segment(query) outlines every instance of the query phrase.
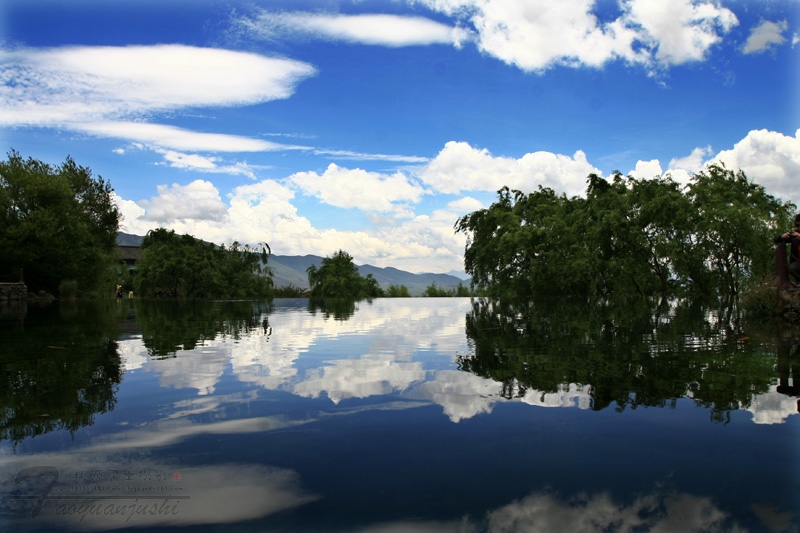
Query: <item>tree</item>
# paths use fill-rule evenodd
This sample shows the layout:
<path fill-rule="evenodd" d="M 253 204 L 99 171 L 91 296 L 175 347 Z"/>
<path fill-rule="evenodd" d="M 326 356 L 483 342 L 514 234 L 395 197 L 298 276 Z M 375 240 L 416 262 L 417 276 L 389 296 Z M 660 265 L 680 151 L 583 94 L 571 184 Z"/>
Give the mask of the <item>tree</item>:
<path fill-rule="evenodd" d="M 386 290 L 386 297 L 410 297 L 409 289 L 404 285 L 397 286 L 391 283 Z"/>
<path fill-rule="evenodd" d="M 490 296 L 528 297 L 535 294 L 558 294 L 593 299 L 619 295 L 643 296 L 688 294 L 737 296 L 752 280 L 759 281 L 774 270 L 773 236 L 789 226 L 795 205 L 776 200 L 741 172 L 734 173 L 717 164 L 694 176 L 691 183 L 683 189 L 668 176 L 644 181 L 616 173 L 608 180 L 594 174 L 588 175 L 586 198 L 559 196 L 546 187 L 529 194 L 504 187 L 498 191 L 498 200 L 490 206 L 459 218 L 454 229 L 467 235 L 465 269 L 472 277 L 473 287 Z"/>
<path fill-rule="evenodd" d="M 774 272 L 775 261 L 772 237 L 791 227 L 792 213 L 797 207 L 790 203 L 783 203 L 766 193 L 764 187 L 749 180 L 743 171 L 734 172 L 721 165 L 711 165 L 704 171 L 694 175 L 688 187 L 687 195 L 692 205 L 693 246 L 684 250 L 690 256 L 705 251 L 703 264 L 713 273 L 716 292 L 736 296 L 746 289 L 751 280 L 759 281 L 769 272 Z"/>
<path fill-rule="evenodd" d="M 269 296 L 272 286 L 272 273 L 268 266 L 269 247 L 265 242 L 258 251 L 235 242 L 228 248 L 199 240 L 190 235 L 176 235 L 174 231 L 159 228 L 148 232 L 142 243 L 142 259 L 137 263 L 136 290 L 141 296 L 156 296 L 196 298 L 240 298 Z"/>
<path fill-rule="evenodd" d="M 0 162 L 0 277 L 7 279 L 15 278 L 22 269 L 26 283 L 33 290 L 44 290 L 55 293 L 63 280 L 76 280 L 82 293 L 96 290 L 110 275 L 116 263 L 116 236 L 121 215 L 113 199 L 111 185 L 101 177 L 93 177 L 91 169 L 77 165 L 69 156 L 62 165 L 54 167 L 32 158 L 24 160 L 17 151 L 11 150 L 6 161 Z"/>
<path fill-rule="evenodd" d="M 360 275 L 357 267 L 353 262 L 353 258 L 346 251 L 340 250 L 332 256 L 324 258 L 319 268 L 314 265 L 308 266 L 307 273 L 310 289 L 310 297 L 315 298 L 350 298 L 357 299 L 383 296 L 383 292 L 378 283 L 370 273 L 365 278 Z"/>

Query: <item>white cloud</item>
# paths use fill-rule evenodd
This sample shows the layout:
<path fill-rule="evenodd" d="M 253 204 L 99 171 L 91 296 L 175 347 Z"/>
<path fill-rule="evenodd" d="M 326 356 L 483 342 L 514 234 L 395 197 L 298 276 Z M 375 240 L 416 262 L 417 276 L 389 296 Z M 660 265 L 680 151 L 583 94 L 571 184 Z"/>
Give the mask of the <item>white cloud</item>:
<path fill-rule="evenodd" d="M 753 54 L 767 51 L 786 42 L 786 38 L 782 34 L 788 30 L 788 22 L 784 20 L 779 22 L 763 21 L 757 26 L 753 28 L 742 51 L 746 54 Z"/>
<path fill-rule="evenodd" d="M 389 175 L 380 174 L 359 169 L 347 169 L 331 163 L 322 175 L 312 172 L 300 172 L 289 177 L 289 181 L 297 186 L 307 194 L 317 196 L 327 204 L 343 208 L 357 208 L 367 211 L 387 212 L 392 211 L 406 211 L 405 204 L 398 205 L 397 202 L 417 203 L 425 192 L 423 188 L 413 183 L 403 174 L 399 172 Z"/>
<path fill-rule="evenodd" d="M 727 514 L 715 506 L 710 499 L 687 494 L 658 492 L 639 497 L 627 505 L 615 503 L 608 494 L 579 495 L 568 501 L 561 501 L 549 492 L 536 492 L 488 513 L 489 531 L 629 531 L 644 530 L 656 532 L 681 531 L 715 531 L 723 527 L 730 518 Z M 735 523 L 732 530 L 739 531 Z"/>
<path fill-rule="evenodd" d="M 721 35 L 730 31 L 738 22 L 736 16 L 729 10 L 714 2 L 691 0 L 671 0 L 667 2 L 660 0 L 632 0 L 621 4 L 626 11 L 626 26 L 639 30 L 639 38 L 649 49 L 659 64 L 667 66 L 702 60 L 711 47 L 721 41 Z"/>
<path fill-rule="evenodd" d="M 356 152 L 344 150 L 337 150 L 315 149 L 314 153 L 318 155 L 332 156 L 341 159 L 367 161 L 386 161 L 412 163 L 423 163 L 429 161 L 427 157 L 384 154 L 373 154 Z"/>
<path fill-rule="evenodd" d="M 180 233 L 188 233 L 215 243 L 228 243 L 234 240 L 252 245 L 266 241 L 278 255 L 329 255 L 343 248 L 353 255 L 357 264 L 369 263 L 378 266 L 391 266 L 415 272 L 444 272 L 463 268 L 464 235 L 454 233 L 453 225 L 459 216 L 486 207 L 478 199 L 468 196 L 454 197 L 445 207 L 425 213 L 411 212 L 425 195 L 458 194 L 464 191 L 484 191 L 492 193 L 504 185 L 531 193 L 540 185 L 551 187 L 557 194 L 584 195 L 588 173 L 600 173 L 580 151 L 572 157 L 546 152 L 529 153 L 519 158 L 499 157 L 465 143 L 449 142 L 430 163 L 419 170 L 420 185 L 403 173 L 388 175 L 331 165 L 321 175 L 314 172 L 296 173 L 283 182 L 266 180 L 234 188 L 224 202 L 211 182 L 197 181 L 186 185 L 160 186 L 153 199 L 137 202 L 116 198 L 124 217 L 122 224 L 125 231 L 142 235 L 159 223 Z M 793 137 L 765 130 L 753 130 L 730 150 L 720 152 L 711 161 L 722 161 L 730 169 L 741 169 L 774 196 L 800 204 L 795 181 L 800 172 L 800 131 Z M 359 209 L 375 214 L 388 214 L 382 222 L 367 230 L 351 231 L 317 228 L 297 211 L 295 195 L 300 190 L 342 209 Z M 692 173 L 702 169 L 711 147 L 697 147 L 688 156 L 672 159 L 668 169 L 664 170 L 658 160 L 639 161 L 629 174 L 645 179 L 668 174 L 679 183 L 688 183 Z M 204 165 L 203 159 L 176 158 Z"/>
<path fill-rule="evenodd" d="M 304 150 L 308 147 L 293 145 L 287 145 L 235 135 L 206 133 L 197 132 L 173 126 L 140 122 L 114 121 L 101 121 L 97 122 L 72 124 L 67 126 L 74 130 L 97 136 L 121 139 L 174 150 L 221 152 L 256 152 L 286 150 Z"/>
<path fill-rule="evenodd" d="M 173 184 L 171 188 L 164 185 L 157 186 L 158 195 L 150 200 L 144 200 L 139 203 L 146 211 L 145 219 L 161 223 L 167 223 L 179 220 L 189 219 L 207 221 L 224 221 L 227 217 L 227 208 L 220 198 L 219 193 L 212 183 L 202 180 L 196 180 L 186 185 Z"/>
<path fill-rule="evenodd" d="M 479 35 L 479 48 L 484 52 L 527 71 L 545 69 L 554 64 L 577 64 L 598 67 L 617 55 L 629 55 L 618 46 L 619 38 L 628 48 L 632 37 L 626 28 L 617 27 L 612 31 L 605 32 L 591 11 L 593 2 L 586 0 L 569 0 L 557 2 L 542 0 L 523 2 L 507 0 L 472 1 L 475 11 L 471 18 Z"/>
<path fill-rule="evenodd" d="M 464 235 L 454 234 L 453 225 L 460 212 L 440 210 L 428 215 L 417 215 L 400 223 L 362 231 L 322 230 L 314 227 L 308 219 L 300 215 L 293 203 L 295 192 L 287 186 L 271 180 L 236 187 L 230 194 L 228 206 L 222 201 L 216 188 L 208 182 L 199 180 L 185 186 L 158 186 L 157 195 L 149 200 L 136 203 L 116 196 L 116 200 L 123 214 L 122 226 L 126 232 L 142 235 L 159 225 L 215 243 L 229 243 L 234 240 L 252 245 L 268 241 L 274 253 L 281 255 L 330 255 L 342 248 L 353 255 L 357 264 L 368 263 L 377 266 L 391 266 L 412 271 L 443 272 L 463 268 Z"/>
<path fill-rule="evenodd" d="M 800 174 L 800 130 L 796 131 L 794 137 L 777 132 L 765 130 L 752 130 L 745 138 L 734 145 L 733 149 L 721 151 L 712 161 L 723 162 L 727 168 L 736 170 L 741 169 L 752 180 L 765 187 L 768 193 L 785 201 L 789 200 L 800 207 L 800 193 L 797 188 L 797 178 Z"/>
<path fill-rule="evenodd" d="M 315 74 L 315 68 L 302 62 L 228 50 L 175 45 L 105 47 L 70 47 L 47 49 L 26 49 L 0 51 L 0 125 L 58 125 L 141 117 L 151 113 L 197 106 L 236 106 L 259 103 L 289 97 L 299 81 Z"/>
<path fill-rule="evenodd" d="M 627 174 L 638 179 L 648 179 L 662 175 L 662 168 L 659 161 L 657 159 L 649 161 L 637 161 L 635 168 Z"/>
<path fill-rule="evenodd" d="M 715 2 L 696 0 L 678 0 L 667 2 L 659 0 L 635 0 L 621 1 L 623 16 L 602 24 L 594 12 L 595 2 L 591 0 L 530 0 L 523 2 L 512 0 L 416 0 L 431 9 L 455 17 L 464 23 L 473 25 L 477 34 L 476 41 L 481 51 L 526 71 L 541 71 L 556 65 L 599 67 L 609 61 L 618 59 L 637 64 L 670 66 L 703 59 L 708 50 L 739 22 L 733 13 Z"/>
<path fill-rule="evenodd" d="M 466 196 L 447 204 L 448 208 L 454 211 L 462 213 L 469 213 L 484 208 L 485 206 L 482 202 L 474 198 Z"/>
<path fill-rule="evenodd" d="M 280 36 L 289 36 L 306 35 L 318 38 L 392 47 L 400 47 L 417 45 L 448 44 L 459 46 L 465 40 L 469 39 L 469 34 L 463 29 L 446 25 L 426 18 L 378 14 L 343 15 L 339 14 L 299 13 L 279 13 L 263 11 L 254 19 L 242 19 L 238 22 L 253 33 L 263 38 L 272 38 Z"/>
<path fill-rule="evenodd" d="M 173 168 L 203 172 L 233 175 L 243 175 L 252 179 L 256 178 L 254 171 L 255 167 L 249 165 L 243 162 L 239 162 L 229 165 L 221 165 L 222 159 L 218 157 L 208 157 L 195 154 L 188 154 L 169 150 L 155 149 L 156 152 L 162 155 L 166 163 Z"/>
<path fill-rule="evenodd" d="M 601 174 L 601 171 L 587 162 L 585 154 L 578 150 L 572 157 L 543 151 L 529 153 L 518 159 L 506 157 L 494 157 L 487 149 L 475 149 L 467 143 L 451 141 L 447 143 L 442 151 L 426 166 L 419 173 L 421 180 L 437 192 L 453 194 L 470 190 L 495 191 L 504 186 L 532 193 L 539 185 L 552 188 L 558 193 L 564 192 L 568 195 L 579 195 L 585 190 L 586 177 L 591 173 Z"/>
<path fill-rule="evenodd" d="M 684 170 L 690 173 L 698 172 L 703 169 L 706 158 L 712 153 L 712 148 L 709 146 L 705 148 L 698 147 L 693 150 L 690 155 L 682 158 L 673 158 L 668 165 L 671 170 Z"/>

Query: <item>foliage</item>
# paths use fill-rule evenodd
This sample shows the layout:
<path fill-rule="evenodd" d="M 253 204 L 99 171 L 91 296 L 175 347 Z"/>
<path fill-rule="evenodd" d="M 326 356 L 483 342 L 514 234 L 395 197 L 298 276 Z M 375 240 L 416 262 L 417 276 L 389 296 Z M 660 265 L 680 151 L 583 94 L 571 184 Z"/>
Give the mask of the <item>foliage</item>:
<path fill-rule="evenodd" d="M 501 383 L 501 395 L 507 398 L 538 398 L 550 393 L 563 397 L 574 388 L 587 394 L 595 411 L 612 406 L 618 411 L 642 407 L 674 407 L 680 398 L 691 397 L 697 404 L 710 407 L 713 421 L 724 421 L 730 411 L 751 407 L 756 395 L 768 392 L 774 380 L 775 351 L 764 342 L 741 343 L 749 336 L 758 336 L 759 329 L 743 330 L 754 325 L 745 323 L 728 306 L 710 307 L 695 300 L 621 299 L 590 304 L 561 298 L 539 298 L 530 300 L 474 299 L 465 323 L 472 352 L 457 356 L 458 368 Z"/>
<path fill-rule="evenodd" d="M 386 290 L 384 294 L 388 297 L 410 297 L 409 289 L 404 285 L 397 286 L 391 283 Z"/>
<path fill-rule="evenodd" d="M 234 242 L 227 248 L 202 241 L 190 235 L 176 235 L 174 231 L 161 228 L 148 232 L 142 243 L 142 258 L 137 264 L 137 272 L 134 284 L 136 293 L 142 297 L 233 298 L 270 297 L 272 286 L 272 273 L 267 265 L 269 246 L 263 243 L 258 250 Z"/>
<path fill-rule="evenodd" d="M 73 280 L 63 280 L 59 285 L 58 290 L 59 296 L 63 299 L 73 299 L 77 295 L 78 289 L 78 285 L 77 281 Z"/>
<path fill-rule="evenodd" d="M 378 283 L 370 273 L 365 278 L 360 275 L 357 267 L 353 262 L 353 258 L 346 251 L 340 250 L 332 256 L 324 258 L 319 268 L 314 265 L 308 267 L 307 272 L 309 284 L 311 288 L 310 293 L 311 298 L 342 298 L 359 299 L 383 296 L 383 292 Z"/>
<path fill-rule="evenodd" d="M 609 181 L 593 174 L 588 177 L 586 198 L 568 198 L 542 186 L 530 195 L 505 187 L 498 191 L 498 200 L 491 206 L 458 218 L 455 229 L 466 234 L 465 269 L 472 277 L 473 288 L 489 296 L 528 297 L 535 294 L 555 294 L 592 299 L 620 295 L 740 295 L 749 285 L 774 269 L 773 236 L 789 227 L 795 205 L 778 201 L 740 172 L 733 172 L 720 165 L 714 165 L 693 176 L 690 184 L 682 188 L 668 176 L 646 180 L 614 174 Z"/>
<path fill-rule="evenodd" d="M 763 279 L 760 283 L 752 285 L 749 290 L 742 294 L 740 301 L 740 305 L 743 311 L 745 311 L 749 317 L 764 317 L 775 316 L 781 309 L 778 291 L 773 281 L 768 279 Z"/>
<path fill-rule="evenodd" d="M 475 295 L 469 288 L 463 285 L 463 283 L 459 283 L 457 287 L 449 289 L 437 286 L 436 283 L 432 283 L 424 290 L 423 296 L 428 297 L 467 297 Z"/>
<path fill-rule="evenodd" d="M 222 337 L 230 338 L 236 340 L 256 334 L 269 335 L 271 331 L 268 320 L 265 315 L 271 310 L 270 304 L 265 302 L 239 301 L 217 301 L 213 302 L 193 300 L 137 300 L 127 303 L 134 306 L 136 321 L 142 332 L 142 340 L 150 356 L 158 359 L 173 358 L 178 350 L 192 350 L 206 342 Z"/>
<path fill-rule="evenodd" d="M 54 167 L 32 158 L 24 160 L 18 152 L 11 150 L 6 161 L 0 162 L 0 278 L 16 277 L 23 269 L 25 282 L 32 291 L 44 290 L 55 293 L 61 281 L 67 279 L 75 280 L 83 292 L 97 290 L 116 263 L 116 235 L 121 215 L 113 200 L 113 188 L 101 177 L 94 177 L 90 169 L 77 165 L 69 156 L 61 166 Z"/>
<path fill-rule="evenodd" d="M 81 302 L 62 302 L 44 307 L 29 306 L 17 324 L 9 320 L 0 321 L 0 402 L 0 439 L 14 442 L 59 430 L 74 432 L 84 426 L 93 425 L 96 415 L 113 410 L 116 404 L 116 393 L 124 371 L 116 340 L 119 335 L 116 304 L 111 300 Z"/>
<path fill-rule="evenodd" d="M 284 286 L 273 289 L 273 297 L 278 298 L 303 298 L 308 297 L 309 293 L 308 289 L 296 286 L 290 283 L 289 285 Z"/>

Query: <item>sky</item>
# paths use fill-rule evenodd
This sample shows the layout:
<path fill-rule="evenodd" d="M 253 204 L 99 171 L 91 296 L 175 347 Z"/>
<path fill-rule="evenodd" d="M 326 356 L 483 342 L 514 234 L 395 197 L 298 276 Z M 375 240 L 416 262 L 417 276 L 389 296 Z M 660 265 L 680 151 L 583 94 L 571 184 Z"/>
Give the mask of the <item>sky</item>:
<path fill-rule="evenodd" d="M 570 197 L 584 195 L 589 173 L 609 177 L 616 171 L 645 180 L 668 174 L 682 185 L 712 162 L 742 172 L 776 198 L 800 205 L 800 0 L 181 0 L 0 0 L 0 142 L 4 149 L 57 166 L 69 157 L 110 183 L 122 215 L 121 231 L 141 235 L 160 226 L 221 244 L 267 242 L 275 255 L 329 255 L 344 249 L 359 264 L 390 266 L 413 272 L 462 272 L 466 235 L 453 232 L 457 218 L 491 205 L 503 185 L 528 193 L 545 186 Z"/>

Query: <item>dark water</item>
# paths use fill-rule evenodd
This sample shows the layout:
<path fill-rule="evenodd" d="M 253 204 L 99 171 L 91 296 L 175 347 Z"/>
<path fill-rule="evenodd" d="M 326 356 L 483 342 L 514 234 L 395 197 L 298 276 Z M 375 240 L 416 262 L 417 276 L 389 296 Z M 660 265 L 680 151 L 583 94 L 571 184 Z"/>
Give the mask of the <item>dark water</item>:
<path fill-rule="evenodd" d="M 407 531 L 756 531 L 797 532 L 800 528 L 799 331 L 774 324 L 751 325 L 728 313 L 686 303 L 644 303 L 589 307 L 559 302 L 500 303 L 482 300 L 416 298 L 309 306 L 307 299 L 266 302 L 110 302 L 2 309 L 0 344 L 0 530 L 98 530 L 187 527 L 193 530 L 402 532 Z"/>

